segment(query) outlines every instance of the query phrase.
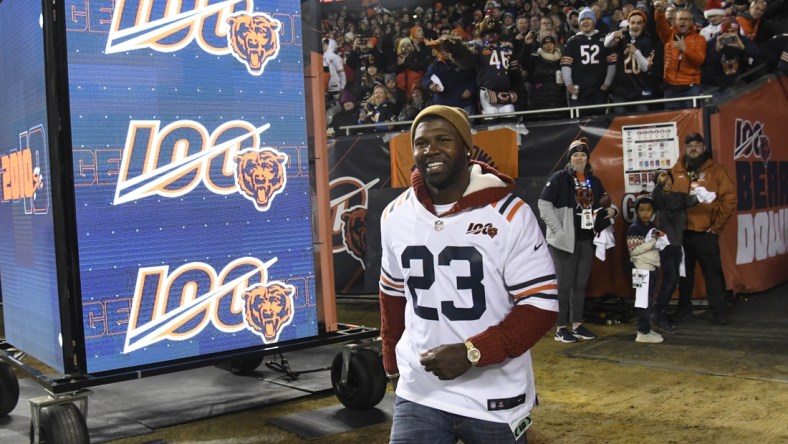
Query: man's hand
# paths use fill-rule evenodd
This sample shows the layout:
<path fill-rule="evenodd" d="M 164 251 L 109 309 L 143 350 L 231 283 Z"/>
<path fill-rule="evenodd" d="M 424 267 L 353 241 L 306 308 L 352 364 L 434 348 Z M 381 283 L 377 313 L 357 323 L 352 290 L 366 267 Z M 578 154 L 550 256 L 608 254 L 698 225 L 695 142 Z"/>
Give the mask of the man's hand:
<path fill-rule="evenodd" d="M 463 342 L 458 344 L 442 345 L 421 354 L 420 362 L 424 367 L 426 371 L 434 374 L 441 380 L 452 380 L 465 373 L 472 366 L 470 362 L 467 358 L 467 349 Z"/>
<path fill-rule="evenodd" d="M 673 41 L 673 45 L 682 53 L 686 51 L 686 44 L 684 38 L 685 37 L 679 37 L 678 39 Z"/>

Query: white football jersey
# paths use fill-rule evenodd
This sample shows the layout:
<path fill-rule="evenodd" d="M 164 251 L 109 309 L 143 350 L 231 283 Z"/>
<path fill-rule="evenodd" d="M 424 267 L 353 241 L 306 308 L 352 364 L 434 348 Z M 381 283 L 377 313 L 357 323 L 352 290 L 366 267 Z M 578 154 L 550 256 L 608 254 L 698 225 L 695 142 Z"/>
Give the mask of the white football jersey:
<path fill-rule="evenodd" d="M 385 208 L 381 218 L 382 253 L 380 290 L 390 296 L 406 297 L 405 330 L 395 349 L 400 376 L 396 394 L 413 402 L 456 414 L 490 421 L 510 423 L 526 416 L 534 404 L 535 392 L 530 352 L 498 364 L 471 368 L 455 380 L 441 381 L 434 374 L 426 372 L 419 362 L 421 353 L 440 345 L 460 343 L 500 323 L 516 304 L 526 304 L 550 311 L 558 311 L 556 278 L 552 259 L 533 212 L 523 200 L 511 194 L 492 204 L 462 211 L 443 218 L 430 214 L 417 199 L 411 188 Z"/>

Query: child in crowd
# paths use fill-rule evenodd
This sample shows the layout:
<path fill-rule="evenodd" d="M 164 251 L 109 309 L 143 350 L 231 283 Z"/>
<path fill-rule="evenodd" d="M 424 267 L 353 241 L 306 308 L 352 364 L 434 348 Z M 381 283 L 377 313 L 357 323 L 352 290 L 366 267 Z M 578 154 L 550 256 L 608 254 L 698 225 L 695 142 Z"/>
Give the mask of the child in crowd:
<path fill-rule="evenodd" d="M 656 286 L 657 274 L 657 269 L 660 265 L 660 256 L 656 245 L 658 238 L 665 234 L 658 230 L 652 221 L 654 213 L 654 202 L 650 195 L 645 194 L 640 196 L 635 203 L 635 210 L 636 218 L 628 230 L 626 239 L 631 262 L 633 263 L 635 269 L 648 271 L 648 298 L 646 308 L 636 307 L 637 319 L 637 333 L 636 342 L 647 343 L 659 343 L 663 341 L 663 337 L 651 329 L 650 310 L 651 303 L 650 299 Z"/>
<path fill-rule="evenodd" d="M 654 177 L 655 184 L 652 194 L 657 214 L 656 221 L 657 228 L 666 234 L 669 245 L 660 251 L 660 264 L 662 271 L 662 280 L 656 299 L 655 310 L 652 321 L 657 330 L 663 333 L 672 334 L 676 332 L 668 316 L 668 306 L 673 294 L 679 283 L 679 272 L 682 261 L 682 250 L 683 232 L 686 225 L 686 209 L 699 203 L 698 196 L 672 190 L 673 176 L 669 170 L 660 170 Z M 689 313 L 678 312 L 677 317 L 686 317 Z"/>

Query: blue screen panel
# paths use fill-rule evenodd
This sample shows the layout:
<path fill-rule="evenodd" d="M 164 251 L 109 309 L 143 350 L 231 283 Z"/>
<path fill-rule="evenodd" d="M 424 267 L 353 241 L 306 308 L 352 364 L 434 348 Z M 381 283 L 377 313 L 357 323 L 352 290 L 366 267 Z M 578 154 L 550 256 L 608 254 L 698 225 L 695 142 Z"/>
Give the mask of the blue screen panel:
<path fill-rule="evenodd" d="M 2 288 L 6 341 L 59 371 L 64 372 L 60 330 L 61 326 L 58 296 L 51 197 L 46 100 L 42 16 L 41 1 L 7 1 L 0 3 L 0 112 L 0 280 Z"/>
<path fill-rule="evenodd" d="M 88 372 L 95 373 L 315 336 L 318 324 L 315 285 L 299 0 L 267 1 L 235 0 L 217 1 L 80 1 L 66 1 L 68 65 L 82 305 Z"/>

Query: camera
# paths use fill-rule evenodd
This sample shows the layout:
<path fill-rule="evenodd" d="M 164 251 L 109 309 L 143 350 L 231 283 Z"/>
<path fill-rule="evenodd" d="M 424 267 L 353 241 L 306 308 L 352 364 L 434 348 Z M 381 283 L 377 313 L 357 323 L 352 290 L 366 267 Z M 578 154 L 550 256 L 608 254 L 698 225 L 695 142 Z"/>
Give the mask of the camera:
<path fill-rule="evenodd" d="M 730 36 L 721 36 L 719 39 L 719 44 L 723 46 L 733 44 L 736 42 L 736 38 L 735 34 Z"/>

